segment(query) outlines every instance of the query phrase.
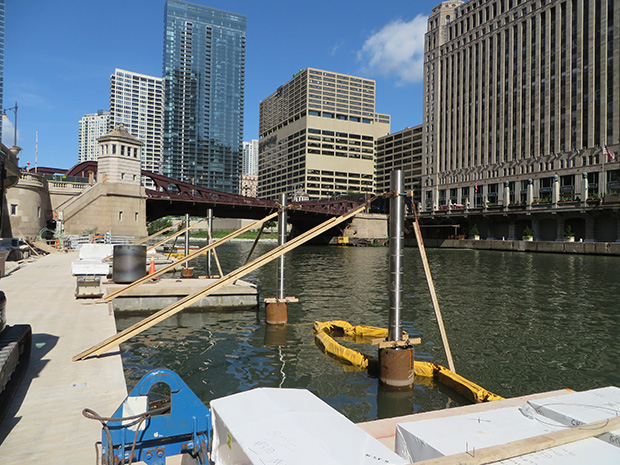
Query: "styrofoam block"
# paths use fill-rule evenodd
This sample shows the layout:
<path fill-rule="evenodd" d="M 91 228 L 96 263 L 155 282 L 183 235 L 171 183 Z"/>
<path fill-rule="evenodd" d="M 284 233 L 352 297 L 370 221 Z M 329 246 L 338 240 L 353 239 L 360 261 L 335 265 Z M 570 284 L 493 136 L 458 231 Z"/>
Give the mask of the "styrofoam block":
<path fill-rule="evenodd" d="M 499 445 L 564 429 L 568 427 L 538 414 L 528 404 L 522 408 L 504 408 L 477 413 L 398 424 L 396 432 L 396 452 L 411 462 L 418 461 L 466 452 L 475 457 L 476 450 L 487 447 Z M 610 465 L 620 463 L 620 449 L 594 438 L 590 438 L 550 449 L 497 462 L 508 465 L 581 465 L 585 464 Z"/>
<path fill-rule="evenodd" d="M 210 405 L 213 419 L 213 437 L 212 458 L 216 465 L 267 464 L 314 465 L 318 463 L 325 465 L 356 464 L 403 464 L 407 462 L 310 392 L 302 389 L 259 388 L 211 401 Z"/>
<path fill-rule="evenodd" d="M 397 424 L 396 430 L 395 449 L 398 454 L 412 462 L 441 457 L 506 443 L 556 431 L 565 427 L 558 423 L 542 418 L 543 422 L 531 417 L 532 413 L 523 411 L 517 407 L 512 407 L 450 417 L 425 420 Z"/>
<path fill-rule="evenodd" d="M 77 276 L 88 276 L 92 275 L 99 276 L 107 276 L 109 273 L 109 264 L 104 262 L 92 260 L 79 260 L 71 263 L 72 275 Z"/>
<path fill-rule="evenodd" d="M 79 249 L 79 258 L 82 260 L 92 260 L 101 261 L 108 257 L 113 255 L 113 244 L 82 244 Z"/>
<path fill-rule="evenodd" d="M 548 418 L 568 426 L 576 426 L 612 418 L 620 415 L 620 388 L 612 386 L 580 392 L 575 392 L 560 396 L 529 400 L 528 404 L 538 413 Z M 620 447 L 620 432 L 619 430 L 599 436 L 599 438 Z"/>

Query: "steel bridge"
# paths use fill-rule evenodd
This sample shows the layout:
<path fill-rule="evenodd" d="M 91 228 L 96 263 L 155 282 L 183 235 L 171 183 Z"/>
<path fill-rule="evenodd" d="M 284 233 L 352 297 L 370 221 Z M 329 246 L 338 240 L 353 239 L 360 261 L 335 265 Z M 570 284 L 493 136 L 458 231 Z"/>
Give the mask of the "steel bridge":
<path fill-rule="evenodd" d="M 208 209 L 212 209 L 215 217 L 228 218 L 261 219 L 280 207 L 279 201 L 249 197 L 224 192 L 198 186 L 144 170 L 141 175 L 151 180 L 154 188 L 146 188 L 146 210 L 147 222 L 169 215 L 176 216 L 188 214 L 192 216 L 205 217 Z M 366 195 L 360 194 L 353 198 L 329 199 L 314 201 L 293 202 L 288 204 L 289 220 L 294 225 L 298 224 L 303 229 L 318 224 L 328 217 L 343 215 L 366 201 Z M 97 173 L 97 161 L 87 161 L 78 164 L 66 172 L 66 176 L 89 178 Z"/>

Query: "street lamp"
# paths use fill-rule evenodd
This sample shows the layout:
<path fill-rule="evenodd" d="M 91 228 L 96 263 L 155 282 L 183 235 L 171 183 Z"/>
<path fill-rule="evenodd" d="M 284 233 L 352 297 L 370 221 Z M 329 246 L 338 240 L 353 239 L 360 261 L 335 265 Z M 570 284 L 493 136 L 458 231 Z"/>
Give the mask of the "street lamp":
<path fill-rule="evenodd" d="M 18 109 L 17 100 L 14 107 L 3 109 L 3 116 L 6 116 L 6 112 L 10 110 L 14 112 L 14 146 L 17 146 L 17 111 Z"/>

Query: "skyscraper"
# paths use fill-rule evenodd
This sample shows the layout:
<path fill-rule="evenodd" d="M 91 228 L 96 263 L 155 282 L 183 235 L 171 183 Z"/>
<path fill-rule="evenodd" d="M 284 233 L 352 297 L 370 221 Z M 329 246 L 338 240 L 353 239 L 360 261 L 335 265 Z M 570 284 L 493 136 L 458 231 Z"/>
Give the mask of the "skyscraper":
<path fill-rule="evenodd" d="M 98 146 L 97 139 L 108 133 L 110 128 L 110 112 L 106 110 L 100 110 L 96 113 L 88 114 L 84 115 L 79 122 L 78 145 L 78 163 L 86 161 L 98 159 Z"/>
<path fill-rule="evenodd" d="M 409 127 L 401 131 L 380 137 L 376 141 L 376 153 L 375 192 L 380 193 L 388 192 L 390 188 L 390 176 L 392 170 L 402 170 L 405 190 L 413 192 L 414 200 L 419 202 L 421 198 L 420 184 L 423 146 L 422 141 L 422 125 L 414 127 Z"/>
<path fill-rule="evenodd" d="M 164 61 L 163 71 L 165 82 L 164 136 L 164 175 L 205 187 L 234 193 L 238 192 L 242 163 L 242 152 L 244 105 L 245 53 L 246 20 L 245 16 L 189 3 L 179 0 L 167 0 L 165 12 Z"/>
<path fill-rule="evenodd" d="M 120 69 L 116 69 L 114 74 L 110 78 L 110 128 L 115 128 L 118 124 L 123 124 L 130 134 L 137 138 L 143 143 L 141 159 L 141 169 L 157 173 L 162 173 L 163 108 L 163 78 L 150 76 Z"/>
<path fill-rule="evenodd" d="M 436 6 L 429 17 L 424 60 L 424 104 L 423 207 L 430 210 L 453 204 L 469 204 L 473 207 L 518 204 L 526 201 L 528 186 L 533 189 L 533 198 L 550 199 L 555 177 L 559 177 L 562 199 L 570 200 L 620 189 L 620 170 L 603 151 L 605 144 L 616 155 L 620 148 L 620 9 L 615 1 L 583 0 L 496 0 L 472 1 L 450 0 Z M 589 184 L 587 193 L 583 187 L 584 173 Z"/>
<path fill-rule="evenodd" d="M 279 199 L 281 192 L 298 198 L 306 195 L 313 200 L 349 192 L 370 193 L 374 192 L 375 142 L 378 137 L 390 134 L 390 116 L 375 113 L 375 81 L 354 76 L 308 68 L 296 73 L 293 78 L 260 103 L 259 136 L 259 197 Z"/>
<path fill-rule="evenodd" d="M 258 172 L 258 163 L 259 145 L 257 139 L 253 139 L 252 141 L 248 142 L 243 142 L 243 162 L 242 171 L 244 175 L 256 175 Z"/>

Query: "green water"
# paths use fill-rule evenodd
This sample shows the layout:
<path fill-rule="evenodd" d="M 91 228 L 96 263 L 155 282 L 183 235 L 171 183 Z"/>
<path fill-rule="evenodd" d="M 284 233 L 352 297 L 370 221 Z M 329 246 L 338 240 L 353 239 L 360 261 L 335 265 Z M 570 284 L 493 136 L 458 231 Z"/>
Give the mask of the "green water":
<path fill-rule="evenodd" d="M 363 371 L 345 367 L 323 354 L 313 342 L 312 323 L 316 320 L 344 319 L 351 323 L 387 327 L 388 248 L 303 247 L 286 254 L 286 295 L 298 297 L 300 303 L 288 305 L 289 326 L 280 332 L 264 324 L 264 309 L 249 311 L 181 313 L 121 345 L 127 381 L 130 388 L 151 368 L 166 367 L 177 371 L 204 402 L 255 387 L 302 387 L 310 390 L 355 422 L 408 413 L 432 410 L 467 403 L 463 399 L 443 387 L 420 382 L 411 393 L 389 393 L 378 387 L 377 380 Z M 457 372 L 493 392 L 508 397 L 561 388 L 580 390 L 620 384 L 620 374 L 616 364 L 620 354 L 620 327 L 617 285 L 620 274 L 620 257 L 610 257 L 428 249 L 428 257 Z M 403 327 L 410 335 L 422 337 L 422 344 L 416 347 L 416 359 L 447 365 L 417 248 L 405 250 Z M 217 248 L 225 274 L 242 264 L 251 246 L 250 242 L 234 242 Z M 261 297 L 275 297 L 275 261 L 243 278 L 261 286 Z M 116 318 L 119 330 L 137 322 L 138 318 Z M 260 243 L 254 256 L 269 251 L 276 243 Z M 205 259 L 193 266 L 205 269 Z M 361 347 L 367 352 L 374 350 L 369 346 Z"/>

